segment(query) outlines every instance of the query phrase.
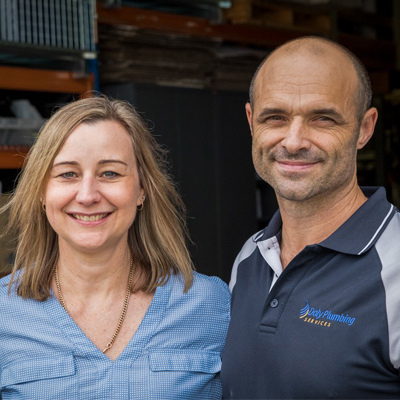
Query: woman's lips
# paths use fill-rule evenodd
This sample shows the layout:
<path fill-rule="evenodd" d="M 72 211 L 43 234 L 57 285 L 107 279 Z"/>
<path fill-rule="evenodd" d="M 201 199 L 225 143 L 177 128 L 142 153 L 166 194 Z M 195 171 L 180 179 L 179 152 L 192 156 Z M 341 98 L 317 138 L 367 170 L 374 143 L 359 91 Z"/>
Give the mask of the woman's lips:
<path fill-rule="evenodd" d="M 106 213 L 90 214 L 70 213 L 69 214 L 70 216 L 75 219 L 82 222 L 96 222 L 100 221 L 104 219 L 112 213 Z"/>

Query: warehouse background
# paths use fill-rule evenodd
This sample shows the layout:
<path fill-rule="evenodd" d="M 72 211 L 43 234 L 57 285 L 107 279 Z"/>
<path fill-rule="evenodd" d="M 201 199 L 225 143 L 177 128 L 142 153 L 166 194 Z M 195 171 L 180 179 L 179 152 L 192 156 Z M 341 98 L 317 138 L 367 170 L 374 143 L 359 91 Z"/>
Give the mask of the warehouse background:
<path fill-rule="evenodd" d="M 285 41 L 308 34 L 332 38 L 352 50 L 366 65 L 370 73 L 374 91 L 374 103 L 380 114 L 374 138 L 359 155 L 358 166 L 360 185 L 385 185 L 391 202 L 400 207 L 400 135 L 399 130 L 400 92 L 400 6 L 398 1 L 356 0 L 270 0 L 193 1 L 187 0 L 156 1 L 77 0 L 0 0 L 0 181 L 3 203 L 14 186 L 25 156 L 39 128 L 57 107 L 94 90 L 131 102 L 142 113 L 160 144 L 168 149 L 171 169 L 188 209 L 188 224 L 194 243 L 191 250 L 197 269 L 201 272 L 228 280 L 233 259 L 247 237 L 267 224 L 277 206 L 272 189 L 255 175 L 251 159 L 251 141 L 244 110 L 250 80 L 257 66 L 266 55 Z M 0 244 L 0 274 L 7 273 L 13 254 L 10 238 L 5 237 Z"/>

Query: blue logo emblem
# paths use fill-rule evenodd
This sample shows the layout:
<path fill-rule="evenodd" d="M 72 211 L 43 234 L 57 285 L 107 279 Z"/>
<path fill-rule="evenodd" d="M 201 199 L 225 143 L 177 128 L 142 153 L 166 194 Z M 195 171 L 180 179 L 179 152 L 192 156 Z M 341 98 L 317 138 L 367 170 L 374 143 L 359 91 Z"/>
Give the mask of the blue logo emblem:
<path fill-rule="evenodd" d="M 356 318 L 352 317 L 347 314 L 342 313 L 340 314 L 335 313 L 330 310 L 321 310 L 321 308 L 311 307 L 307 299 L 305 307 L 300 310 L 300 319 L 303 319 L 303 321 L 317 325 L 328 327 L 330 327 L 332 322 L 336 322 L 345 324 L 351 326 L 355 322 Z"/>
<path fill-rule="evenodd" d="M 310 309 L 308 301 L 307 300 L 306 306 L 300 310 L 300 318 L 303 318 L 307 316 L 309 312 L 309 308 Z"/>

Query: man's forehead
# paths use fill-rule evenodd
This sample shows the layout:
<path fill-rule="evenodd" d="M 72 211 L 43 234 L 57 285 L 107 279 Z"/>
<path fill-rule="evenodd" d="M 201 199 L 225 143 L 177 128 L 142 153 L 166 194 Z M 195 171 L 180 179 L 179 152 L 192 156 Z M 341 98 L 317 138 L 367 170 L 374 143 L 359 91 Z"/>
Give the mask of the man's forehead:
<path fill-rule="evenodd" d="M 354 69 L 352 62 L 345 53 L 332 46 L 324 52 L 319 52 L 313 51 L 314 47 L 303 46 L 292 51 L 280 49 L 273 53 L 266 61 L 260 71 L 260 75 L 271 74 L 278 74 L 282 72 L 282 68 L 295 72 L 300 67 L 306 68 L 315 73 L 323 73 L 328 70 L 341 71 L 345 74 L 350 72 L 349 76 L 353 75 Z"/>
<path fill-rule="evenodd" d="M 321 52 L 309 51 L 308 47 L 302 47 L 292 51 L 287 51 L 284 49 L 277 50 L 264 64 L 260 70 L 255 83 L 255 98 L 259 97 L 260 92 L 279 90 L 303 93 L 312 92 L 316 90 L 323 92 L 339 91 L 343 89 L 355 89 L 358 81 L 357 75 L 351 60 L 341 51 L 330 45 L 332 52 Z"/>

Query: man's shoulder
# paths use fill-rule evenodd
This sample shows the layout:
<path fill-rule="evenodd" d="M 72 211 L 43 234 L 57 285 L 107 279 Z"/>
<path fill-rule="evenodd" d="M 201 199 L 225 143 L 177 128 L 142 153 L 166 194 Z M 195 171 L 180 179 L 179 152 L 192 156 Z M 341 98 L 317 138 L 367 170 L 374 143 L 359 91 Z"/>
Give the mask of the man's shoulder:
<path fill-rule="evenodd" d="M 379 254 L 381 261 L 385 261 L 387 263 L 396 263 L 400 262 L 400 248 L 399 244 L 400 234 L 400 211 L 396 208 L 393 216 L 388 220 L 386 225 L 380 234 L 374 246 Z"/>
<path fill-rule="evenodd" d="M 265 228 L 264 230 L 259 231 L 251 236 L 245 243 L 236 258 L 233 265 L 229 287 L 229 288 L 232 293 L 233 288 L 236 284 L 237 270 L 240 263 L 251 255 L 257 247 L 257 240 L 264 234 Z"/>
<path fill-rule="evenodd" d="M 400 295 L 399 291 L 400 283 L 400 248 L 399 244 L 400 234 L 400 213 L 396 208 L 396 211 L 390 219 L 374 246 L 377 255 L 380 265 L 380 274 L 385 291 L 385 297 L 386 315 L 389 333 L 389 344 L 390 358 L 392 363 L 395 368 L 400 368 L 400 337 L 399 320 L 398 316 L 400 307 Z"/>

